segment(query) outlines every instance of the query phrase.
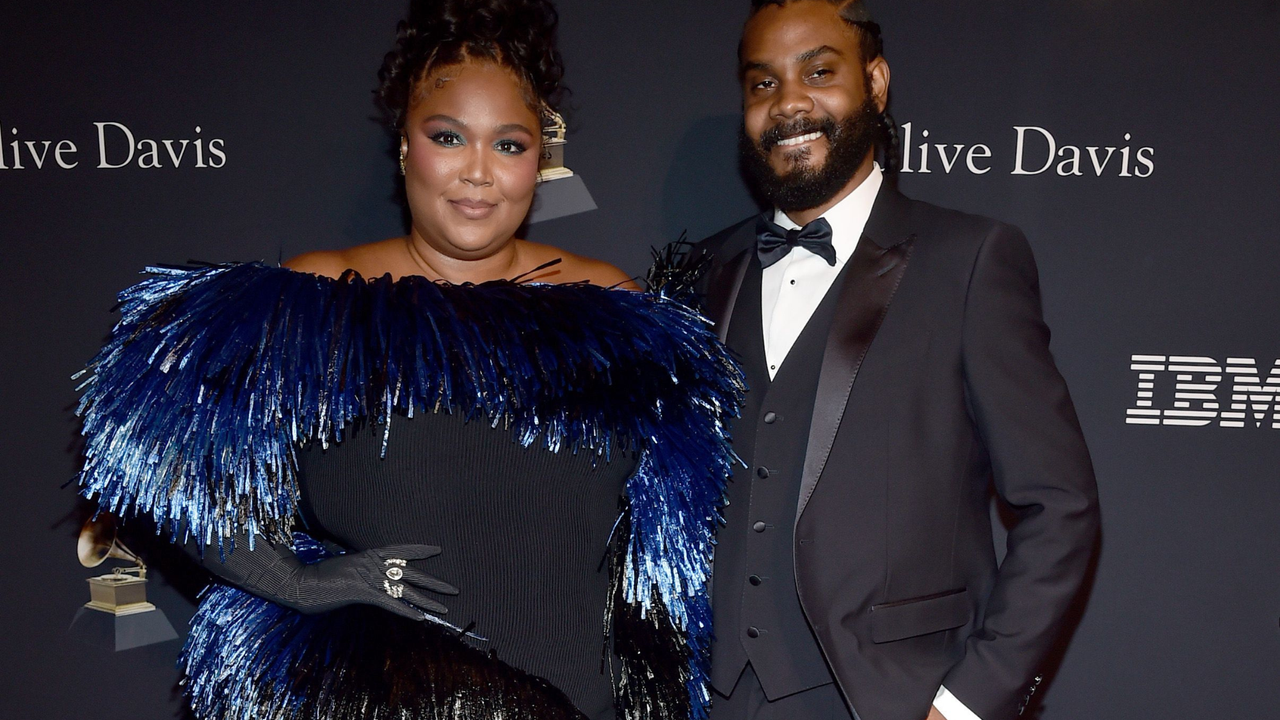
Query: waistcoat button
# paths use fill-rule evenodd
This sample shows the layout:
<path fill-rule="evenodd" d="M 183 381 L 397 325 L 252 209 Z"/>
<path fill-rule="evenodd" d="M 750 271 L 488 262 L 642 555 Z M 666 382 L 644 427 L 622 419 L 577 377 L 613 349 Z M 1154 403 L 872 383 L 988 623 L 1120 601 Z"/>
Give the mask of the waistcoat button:
<path fill-rule="evenodd" d="M 760 632 L 757 627 L 752 626 L 747 629 L 746 634 L 751 638 L 759 638 Z"/>
<path fill-rule="evenodd" d="M 776 421 L 777 417 L 775 412 L 770 411 L 765 413 L 763 417 L 763 421 L 767 424 L 772 424 Z"/>
<path fill-rule="evenodd" d="M 763 521 L 758 521 L 753 524 L 752 528 L 755 532 L 760 533 L 764 532 L 767 526 Z"/>

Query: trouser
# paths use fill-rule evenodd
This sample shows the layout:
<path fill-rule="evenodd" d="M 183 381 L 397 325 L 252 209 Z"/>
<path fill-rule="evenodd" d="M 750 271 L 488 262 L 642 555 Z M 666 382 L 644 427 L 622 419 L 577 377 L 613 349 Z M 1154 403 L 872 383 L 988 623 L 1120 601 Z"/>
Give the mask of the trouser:
<path fill-rule="evenodd" d="M 726 697 L 714 690 L 710 720 L 855 720 L 845 704 L 835 683 L 830 683 L 779 698 L 773 701 L 768 700 L 752 666 L 748 663 L 730 695 Z"/>

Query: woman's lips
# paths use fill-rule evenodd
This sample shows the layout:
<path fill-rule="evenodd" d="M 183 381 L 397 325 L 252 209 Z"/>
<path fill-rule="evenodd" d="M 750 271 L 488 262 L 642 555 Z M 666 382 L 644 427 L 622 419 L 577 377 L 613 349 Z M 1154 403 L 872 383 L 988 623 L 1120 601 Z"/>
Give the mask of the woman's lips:
<path fill-rule="evenodd" d="M 457 199 L 448 201 L 455 211 L 467 219 L 476 220 L 482 220 L 487 218 L 492 215 L 496 207 L 495 203 L 472 199 Z"/>

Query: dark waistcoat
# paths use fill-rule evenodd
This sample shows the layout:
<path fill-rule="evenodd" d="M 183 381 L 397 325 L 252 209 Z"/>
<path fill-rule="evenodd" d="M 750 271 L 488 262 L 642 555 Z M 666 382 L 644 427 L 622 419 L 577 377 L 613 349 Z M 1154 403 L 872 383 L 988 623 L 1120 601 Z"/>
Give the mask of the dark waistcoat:
<path fill-rule="evenodd" d="M 713 603 L 716 640 L 712 649 L 712 683 L 723 694 L 728 694 L 748 661 L 770 700 L 834 681 L 799 604 L 794 573 L 794 528 L 810 424 L 826 340 L 843 278 L 843 271 L 815 312 L 770 382 L 762 335 L 761 266 L 754 258 L 745 276 L 730 324 L 727 344 L 741 359 L 749 386 L 744 409 L 732 428 L 735 449 L 748 467 L 737 467 L 729 487 L 725 527 L 720 531 L 714 564 Z"/>

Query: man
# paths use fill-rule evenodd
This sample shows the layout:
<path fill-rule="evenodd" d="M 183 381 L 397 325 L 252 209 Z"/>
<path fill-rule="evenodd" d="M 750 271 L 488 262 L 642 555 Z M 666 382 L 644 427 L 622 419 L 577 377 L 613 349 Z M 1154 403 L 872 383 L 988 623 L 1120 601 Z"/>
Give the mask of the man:
<path fill-rule="evenodd" d="M 1020 231 L 1008 225 L 907 199 L 895 190 L 875 161 L 877 143 L 893 163 L 893 123 L 884 115 L 890 78 L 877 25 L 857 0 L 755 0 L 739 46 L 744 113 L 742 151 L 744 168 L 773 210 L 725 230 L 701 244 L 714 258 L 706 289 L 709 313 L 725 340 L 741 358 L 752 390 L 733 437 L 747 465 L 733 479 L 715 562 L 712 719 L 1007 720 L 1021 713 L 1041 681 L 1040 667 L 1086 574 L 1099 526 L 1093 470 L 1066 387 L 1051 358 L 1032 253 Z M 1017 514 L 1004 563 L 997 568 L 990 525 L 989 487 Z"/>

